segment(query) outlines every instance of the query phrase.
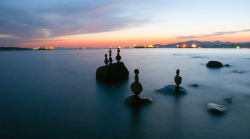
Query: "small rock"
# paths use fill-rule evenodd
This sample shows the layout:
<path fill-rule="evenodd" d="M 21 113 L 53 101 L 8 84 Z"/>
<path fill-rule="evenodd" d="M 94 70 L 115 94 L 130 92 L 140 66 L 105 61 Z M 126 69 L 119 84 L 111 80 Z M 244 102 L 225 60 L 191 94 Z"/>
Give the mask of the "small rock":
<path fill-rule="evenodd" d="M 213 103 L 208 103 L 206 106 L 207 110 L 212 113 L 217 114 L 224 114 L 226 111 L 227 110 L 225 106 L 223 106 Z"/>
<path fill-rule="evenodd" d="M 218 68 L 223 67 L 222 63 L 218 61 L 209 61 L 206 65 L 207 67 L 212 68 Z"/>
<path fill-rule="evenodd" d="M 224 67 L 230 67 L 230 65 L 229 64 L 225 64 Z"/>
<path fill-rule="evenodd" d="M 191 87 L 196 87 L 196 88 L 200 86 L 197 84 L 192 84 Z"/>
<path fill-rule="evenodd" d="M 231 103 L 232 102 L 232 98 L 230 97 L 228 97 L 224 99 L 225 101 Z"/>

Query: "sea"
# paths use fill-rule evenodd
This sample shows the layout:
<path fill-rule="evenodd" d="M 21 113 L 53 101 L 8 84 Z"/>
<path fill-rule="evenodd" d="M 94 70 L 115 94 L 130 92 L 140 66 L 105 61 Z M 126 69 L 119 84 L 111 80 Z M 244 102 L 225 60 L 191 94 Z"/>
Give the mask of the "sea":
<path fill-rule="evenodd" d="M 250 49 L 207 49 L 203 48 L 199 49 L 165 48 L 138 48 L 136 49 L 120 49 L 121 60 L 125 65 L 129 71 L 129 78 L 123 82 L 103 83 L 96 80 L 96 71 L 98 67 L 105 65 L 104 60 L 104 55 L 108 53 L 109 49 L 62 50 L 34 51 L 0 51 L 0 138 L 2 139 L 19 138 L 17 139 L 80 138 L 88 139 L 121 138 L 127 139 L 130 138 L 146 138 L 199 139 L 250 139 Z M 134 70 L 139 69 L 139 82 L 143 85 L 143 90 L 139 96 L 144 97 L 153 98 L 153 103 L 136 108 L 125 105 L 124 101 L 133 94 L 129 87 L 134 81 Z M 180 75 L 182 78 L 182 82 L 180 86 L 184 87 L 189 93 L 185 95 L 177 96 L 157 92 L 156 90 L 168 85 L 175 85 L 174 79 L 177 69 L 180 69 Z M 206 109 L 206 103 L 214 103 L 227 107 L 226 113 L 218 115 L 210 112 Z M 220 61 L 223 65 L 228 64 L 231 66 L 215 69 L 207 68 L 206 63 L 212 60 Z M 112 49 L 113 62 L 116 62 L 117 49 Z M 223 99 L 228 97 L 232 98 L 232 102 L 228 102 Z"/>

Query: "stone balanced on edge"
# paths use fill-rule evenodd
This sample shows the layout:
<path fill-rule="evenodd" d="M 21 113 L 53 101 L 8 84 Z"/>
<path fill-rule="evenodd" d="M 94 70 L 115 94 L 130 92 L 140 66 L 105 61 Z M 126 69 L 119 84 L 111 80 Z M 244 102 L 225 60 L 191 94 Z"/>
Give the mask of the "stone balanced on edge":
<path fill-rule="evenodd" d="M 139 83 L 139 78 L 138 73 L 139 75 L 139 70 L 137 69 L 134 70 L 135 76 L 135 82 L 132 83 L 130 87 L 132 92 L 135 94 L 130 96 L 125 100 L 125 103 L 127 106 L 138 107 L 148 104 L 152 103 L 154 99 L 145 97 L 141 97 L 138 95 L 142 92 L 143 88 L 140 82 Z"/>
<path fill-rule="evenodd" d="M 120 53 L 120 48 L 117 48 L 117 55 L 116 57 L 117 63 L 111 63 L 113 62 L 112 57 L 112 51 L 110 48 L 109 53 L 109 59 L 107 58 L 107 54 L 105 54 L 105 61 L 104 59 L 105 66 L 102 66 L 98 68 L 96 72 L 96 76 L 97 80 L 101 81 L 102 82 L 110 82 L 126 80 L 128 78 L 129 72 L 127 68 L 126 67 L 123 62 L 120 62 L 121 58 Z"/>

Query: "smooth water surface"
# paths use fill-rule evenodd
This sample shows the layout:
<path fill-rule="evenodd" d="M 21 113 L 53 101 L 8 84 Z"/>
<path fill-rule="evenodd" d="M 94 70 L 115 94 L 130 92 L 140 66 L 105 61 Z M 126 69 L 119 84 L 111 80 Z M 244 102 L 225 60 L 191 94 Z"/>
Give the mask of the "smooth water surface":
<path fill-rule="evenodd" d="M 250 65 L 250 50 L 234 49 L 121 49 L 122 60 L 130 72 L 128 80 L 120 83 L 107 84 L 101 83 L 96 81 L 95 73 L 97 68 L 104 65 L 104 54 L 108 53 L 108 49 L 87 49 L 85 50 L 64 50 L 42 51 L 14 51 L 0 52 L 0 138 L 121 138 L 236 138 L 250 138 Z M 127 107 L 124 103 L 124 100 L 133 94 L 130 89 L 130 85 L 134 80 L 134 69 L 136 68 L 140 70 L 139 78 L 144 90 L 139 96 L 150 97 L 155 101 L 151 104 L 138 108 Z M 182 78 L 182 85 L 189 93 L 186 95 L 177 97 L 158 93 L 155 90 L 174 83 L 174 78 L 176 69 L 180 69 L 180 75 Z M 227 107 L 227 113 L 223 115 L 214 115 L 208 112 L 205 107 L 208 102 L 213 102 Z M 231 66 L 218 69 L 210 69 L 206 67 L 206 63 L 211 60 L 217 60 Z M 232 104 L 223 100 L 227 97 L 232 97 Z M 113 61 L 115 61 L 116 51 L 117 50 L 113 49 Z M 193 84 L 199 84 L 197 88 L 190 86 Z"/>

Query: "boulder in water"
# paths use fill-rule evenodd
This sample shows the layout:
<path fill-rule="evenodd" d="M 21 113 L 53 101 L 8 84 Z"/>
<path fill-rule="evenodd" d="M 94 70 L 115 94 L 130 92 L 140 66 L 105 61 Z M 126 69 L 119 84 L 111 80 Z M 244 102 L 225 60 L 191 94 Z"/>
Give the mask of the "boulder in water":
<path fill-rule="evenodd" d="M 207 67 L 212 68 L 218 68 L 223 67 L 222 63 L 218 61 L 209 61 L 206 65 Z"/>
<path fill-rule="evenodd" d="M 96 72 L 96 76 L 97 80 L 104 82 L 120 81 L 125 80 L 128 78 L 129 72 L 127 68 L 125 66 L 123 62 L 118 62 L 120 63 L 115 63 L 105 66 L 99 67 Z"/>
<path fill-rule="evenodd" d="M 206 106 L 207 110 L 212 113 L 217 114 L 224 114 L 226 111 L 227 110 L 225 106 L 223 106 L 213 103 L 208 103 Z"/>

